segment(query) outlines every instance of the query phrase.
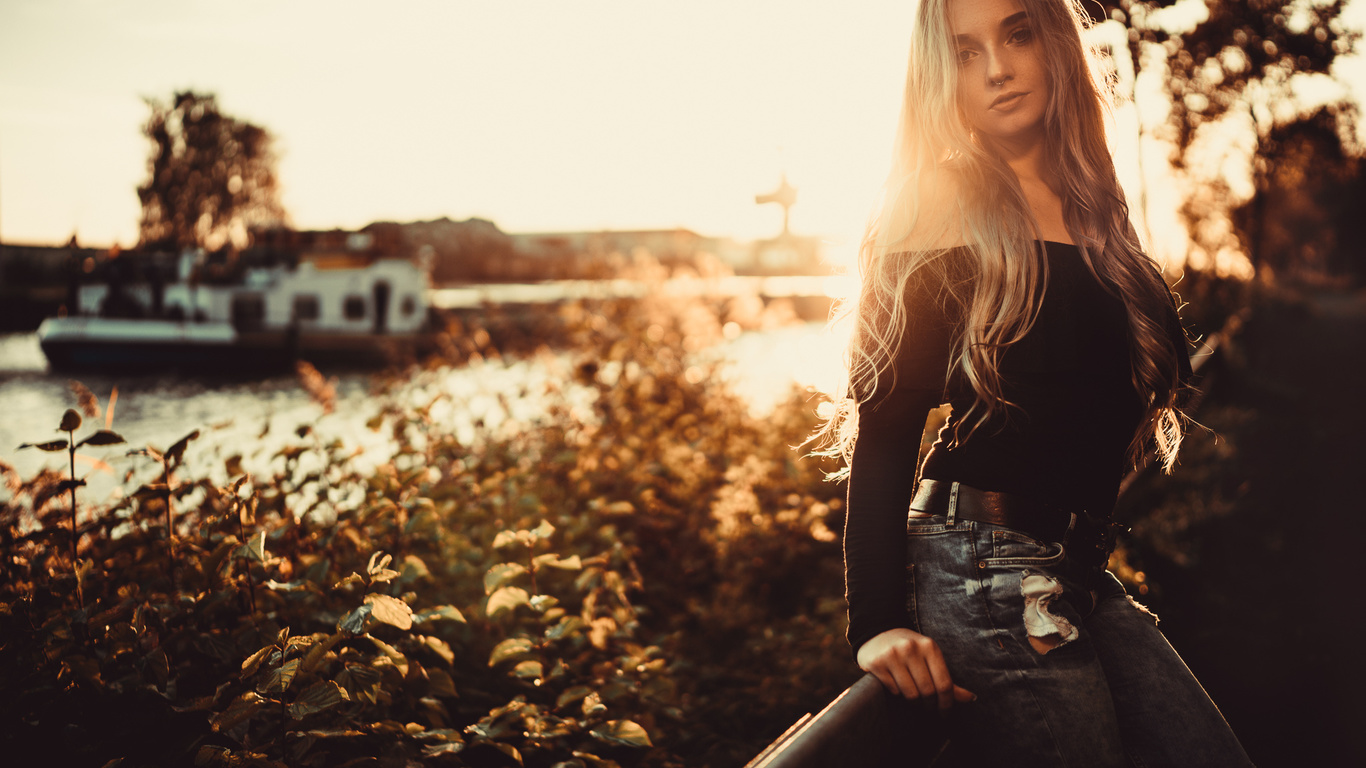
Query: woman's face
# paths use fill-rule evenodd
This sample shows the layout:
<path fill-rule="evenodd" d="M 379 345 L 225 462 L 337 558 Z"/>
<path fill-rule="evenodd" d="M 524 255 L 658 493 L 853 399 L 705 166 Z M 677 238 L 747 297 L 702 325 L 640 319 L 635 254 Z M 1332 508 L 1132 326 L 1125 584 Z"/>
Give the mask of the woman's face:
<path fill-rule="evenodd" d="M 959 69 L 958 102 L 967 120 L 976 131 L 1006 143 L 1030 142 L 1041 137 L 1045 112 L 1051 90 L 1032 24 L 1020 0 L 950 0 L 947 7 Z"/>

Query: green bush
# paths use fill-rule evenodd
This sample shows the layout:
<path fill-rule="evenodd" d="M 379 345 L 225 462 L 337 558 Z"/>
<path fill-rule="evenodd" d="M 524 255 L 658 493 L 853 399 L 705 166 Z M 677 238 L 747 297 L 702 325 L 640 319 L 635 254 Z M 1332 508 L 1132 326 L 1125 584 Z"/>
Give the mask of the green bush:
<path fill-rule="evenodd" d="M 227 484 L 189 477 L 180 462 L 194 434 L 163 453 L 152 451 L 121 500 L 71 514 L 78 485 L 53 470 L 23 480 L 7 473 L 11 496 L 0 509 L 0 687 L 0 748 L 14 759 L 88 765 L 286 765 L 657 766 L 742 764 L 802 713 L 817 709 L 857 677 L 844 642 L 838 530 L 843 489 L 822 480 L 829 467 L 794 450 L 815 425 L 814 403 L 804 394 L 757 418 L 698 354 L 719 337 L 721 313 L 701 303 L 652 299 L 567 305 L 538 322 L 566 344 L 570 376 L 538 393 L 545 415 L 531 423 L 485 426 L 466 444 L 400 381 L 383 388 L 383 408 L 369 426 L 392 434 L 396 450 L 387 464 L 362 470 L 344 445 L 302 428 L 261 473 L 244 474 L 235 458 L 226 463 Z M 477 328 L 445 340 L 457 360 L 495 355 L 488 332 Z"/>

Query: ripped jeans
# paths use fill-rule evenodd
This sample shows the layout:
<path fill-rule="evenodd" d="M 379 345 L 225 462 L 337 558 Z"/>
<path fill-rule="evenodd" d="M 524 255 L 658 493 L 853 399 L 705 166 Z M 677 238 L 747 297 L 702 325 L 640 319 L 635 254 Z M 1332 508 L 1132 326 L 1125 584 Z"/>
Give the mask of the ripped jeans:
<path fill-rule="evenodd" d="M 1062 544 L 1041 542 L 1002 526 L 937 516 L 908 519 L 907 600 L 914 629 L 938 642 L 955 683 L 977 694 L 979 700 L 957 712 L 953 741 L 984 766 L 1248 766 L 1251 762 L 1215 705 L 1157 628 L 1155 617 L 1129 598 L 1113 574 L 1084 569 L 1067 558 Z"/>

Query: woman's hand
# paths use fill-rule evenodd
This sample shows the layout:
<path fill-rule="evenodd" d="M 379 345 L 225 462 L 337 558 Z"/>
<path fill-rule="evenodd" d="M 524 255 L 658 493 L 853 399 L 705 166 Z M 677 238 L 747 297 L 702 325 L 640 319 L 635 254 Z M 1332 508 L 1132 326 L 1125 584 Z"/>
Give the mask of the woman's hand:
<path fill-rule="evenodd" d="M 882 632 L 864 643 L 857 652 L 857 662 L 861 668 L 877 677 L 889 692 L 910 699 L 922 698 L 927 701 L 936 697 L 940 710 L 947 709 L 955 703 L 966 703 L 977 699 L 974 694 L 952 683 L 940 648 L 932 639 L 906 628 L 897 628 Z"/>

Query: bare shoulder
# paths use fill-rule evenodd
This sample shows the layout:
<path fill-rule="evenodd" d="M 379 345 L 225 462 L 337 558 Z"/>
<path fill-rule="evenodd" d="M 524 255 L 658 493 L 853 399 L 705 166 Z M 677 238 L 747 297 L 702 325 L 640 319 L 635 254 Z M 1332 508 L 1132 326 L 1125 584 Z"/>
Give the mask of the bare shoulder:
<path fill-rule="evenodd" d="M 965 185 L 959 173 L 951 165 L 939 165 L 920 173 L 914 180 L 909 180 L 896 209 L 893 213 L 894 229 L 900 236 L 894 250 L 901 251 L 937 250 L 962 245 L 965 241 L 962 225 L 963 216 L 961 202 Z"/>

